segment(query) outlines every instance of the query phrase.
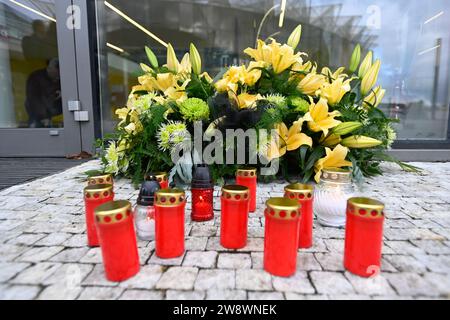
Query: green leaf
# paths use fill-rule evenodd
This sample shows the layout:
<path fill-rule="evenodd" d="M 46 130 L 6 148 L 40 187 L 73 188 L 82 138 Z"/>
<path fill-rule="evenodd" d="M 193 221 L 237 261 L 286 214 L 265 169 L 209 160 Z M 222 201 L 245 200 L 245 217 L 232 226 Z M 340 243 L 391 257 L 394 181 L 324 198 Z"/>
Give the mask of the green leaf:
<path fill-rule="evenodd" d="M 300 165 L 301 169 L 304 169 L 305 166 L 306 156 L 309 149 L 309 147 L 307 146 L 301 146 L 299 150 L 300 158 L 301 162 Z"/>

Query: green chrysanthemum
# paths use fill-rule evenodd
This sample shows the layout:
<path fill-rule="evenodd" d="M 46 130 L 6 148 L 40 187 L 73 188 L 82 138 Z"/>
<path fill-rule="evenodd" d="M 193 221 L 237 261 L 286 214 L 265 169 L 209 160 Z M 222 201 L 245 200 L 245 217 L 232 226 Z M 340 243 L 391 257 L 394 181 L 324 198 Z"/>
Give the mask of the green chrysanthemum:
<path fill-rule="evenodd" d="M 164 151 L 171 150 L 178 145 L 182 143 L 188 139 L 190 139 L 190 135 L 184 123 L 180 122 L 169 121 L 168 123 L 162 125 L 158 131 L 157 135 L 158 143 L 159 148 Z"/>
<path fill-rule="evenodd" d="M 296 96 L 292 96 L 290 97 L 289 98 L 289 104 L 294 107 L 294 110 L 301 113 L 306 113 L 309 111 L 310 103 L 300 97 Z"/>
<path fill-rule="evenodd" d="M 386 130 L 387 146 L 389 148 L 391 148 L 392 144 L 394 143 L 397 138 L 397 134 L 394 128 L 389 124 L 387 124 L 385 130 Z"/>
<path fill-rule="evenodd" d="M 286 98 L 280 94 L 270 94 L 263 97 L 263 100 L 265 100 L 271 104 L 278 107 L 285 107 L 287 104 Z"/>
<path fill-rule="evenodd" d="M 180 111 L 184 119 L 191 122 L 205 120 L 209 118 L 209 108 L 206 102 L 200 99 L 196 98 L 190 98 L 183 102 L 180 106 Z"/>

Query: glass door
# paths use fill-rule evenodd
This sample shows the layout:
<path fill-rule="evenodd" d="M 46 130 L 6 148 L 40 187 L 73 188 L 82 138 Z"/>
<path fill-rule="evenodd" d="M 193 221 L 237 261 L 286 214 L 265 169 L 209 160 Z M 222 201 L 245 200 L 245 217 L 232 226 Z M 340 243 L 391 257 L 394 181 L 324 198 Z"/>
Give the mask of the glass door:
<path fill-rule="evenodd" d="M 73 79 L 77 73 L 67 74 L 76 68 L 75 50 L 71 51 L 73 46 L 74 30 L 68 27 L 66 21 L 67 9 L 71 4 L 71 0 L 0 0 L 0 156 L 61 156 L 80 151 L 80 125 L 75 120 L 75 114 L 66 107 L 70 104 L 73 110 L 78 108 L 76 86 L 72 86 Z"/>

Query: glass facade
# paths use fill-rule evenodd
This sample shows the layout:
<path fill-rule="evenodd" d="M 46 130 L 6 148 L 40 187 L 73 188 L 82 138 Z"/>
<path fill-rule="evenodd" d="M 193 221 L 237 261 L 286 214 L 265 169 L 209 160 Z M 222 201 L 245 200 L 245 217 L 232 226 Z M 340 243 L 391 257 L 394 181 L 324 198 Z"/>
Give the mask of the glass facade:
<path fill-rule="evenodd" d="M 56 24 L 54 5 L 54 1 L 16 1 L 0 0 L 0 129 L 29 128 L 58 128 L 63 127 L 63 121 Z"/>
<path fill-rule="evenodd" d="M 303 24 L 301 51 L 308 52 L 310 57 L 321 65 L 329 65 L 336 68 L 347 65 L 354 46 L 358 43 L 362 45 L 364 53 L 370 50 L 383 62 L 380 82 L 387 91 L 384 103 L 380 106 L 389 116 L 401 120 L 397 127 L 399 140 L 430 141 L 444 141 L 448 139 L 450 67 L 449 44 L 450 36 L 449 1 L 439 0 L 426 2 L 415 0 L 287 0 L 284 19 L 280 19 L 282 0 L 189 0 L 179 1 L 143 0 L 139 1 L 109 0 L 105 6 L 105 1 L 97 1 L 96 20 L 99 35 L 98 52 L 100 58 L 101 90 L 101 103 L 104 133 L 112 132 L 115 123 L 114 110 L 125 105 L 130 88 L 135 84 L 140 73 L 139 63 L 146 60 L 144 46 L 149 46 L 164 61 L 165 49 L 154 36 L 173 44 L 179 58 L 188 50 L 190 41 L 196 44 L 203 58 L 206 70 L 213 75 L 217 73 L 226 65 L 243 63 L 247 58 L 242 52 L 246 47 L 253 46 L 258 35 L 263 39 L 274 37 L 280 41 L 285 41 L 295 26 Z"/>

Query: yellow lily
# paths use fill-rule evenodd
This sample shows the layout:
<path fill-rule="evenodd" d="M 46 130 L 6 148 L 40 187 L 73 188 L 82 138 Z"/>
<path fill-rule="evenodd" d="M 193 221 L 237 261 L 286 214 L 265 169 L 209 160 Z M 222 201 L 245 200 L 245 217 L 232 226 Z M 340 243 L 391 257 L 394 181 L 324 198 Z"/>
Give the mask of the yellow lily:
<path fill-rule="evenodd" d="M 275 128 L 278 136 L 277 139 L 272 139 L 269 147 L 267 151 L 267 158 L 271 160 L 279 158 L 285 155 L 289 151 L 293 151 L 299 149 L 302 145 L 306 145 L 312 148 L 313 142 L 312 138 L 301 132 L 302 122 L 295 122 L 289 130 L 284 123 L 277 124 Z"/>
<path fill-rule="evenodd" d="M 339 103 L 342 99 L 345 94 L 351 90 L 350 82 L 353 80 L 349 79 L 344 81 L 344 77 L 340 77 L 331 83 L 326 82 L 320 90 L 320 96 L 328 100 L 329 105 L 333 106 Z"/>
<path fill-rule="evenodd" d="M 340 116 L 340 112 L 337 111 L 329 112 L 329 108 L 326 99 L 322 98 L 321 97 L 318 103 L 314 104 L 312 100 L 309 111 L 301 120 L 303 121 L 307 121 L 309 129 L 314 132 L 318 132 L 322 131 L 325 136 L 327 136 L 330 129 L 334 128 L 342 122 L 333 118 Z"/>
<path fill-rule="evenodd" d="M 362 62 L 359 69 L 358 76 L 359 78 L 363 78 L 366 74 L 372 65 L 373 59 L 373 52 L 371 51 L 369 51 Z"/>
<path fill-rule="evenodd" d="M 132 89 L 132 93 L 139 91 L 146 91 L 150 92 L 155 90 L 155 88 L 153 86 L 152 81 L 153 77 L 149 74 L 145 74 L 145 75 L 138 77 L 138 81 L 140 85 L 134 86 Z"/>
<path fill-rule="evenodd" d="M 294 49 L 290 46 L 286 44 L 282 45 L 273 39 L 272 38 L 272 43 L 268 44 L 261 40 L 258 40 L 256 49 L 250 48 L 245 49 L 244 52 L 258 62 L 264 62 L 268 64 L 272 65 L 274 72 L 278 74 L 284 71 L 289 68 L 301 58 L 302 53 L 294 54 Z"/>
<path fill-rule="evenodd" d="M 209 83 L 212 83 L 213 81 L 213 80 L 210 75 L 206 72 L 204 72 L 198 77 L 203 78 Z"/>
<path fill-rule="evenodd" d="M 168 44 L 167 51 L 167 62 L 166 66 L 169 70 L 173 72 L 178 73 L 179 69 L 179 62 L 176 56 L 174 49 L 171 44 Z"/>
<path fill-rule="evenodd" d="M 156 78 L 152 77 L 151 76 L 148 80 L 152 87 L 153 88 L 160 91 L 164 92 L 171 87 L 175 86 L 177 84 L 177 80 L 175 75 L 171 73 L 165 73 L 161 74 L 157 74 Z"/>
<path fill-rule="evenodd" d="M 222 93 L 224 92 L 231 91 L 236 93 L 238 88 L 238 83 L 244 83 L 245 79 L 245 74 L 246 70 L 245 66 L 233 66 L 228 69 L 228 70 L 224 75 L 222 79 L 216 82 L 215 86 L 218 91 Z"/>
<path fill-rule="evenodd" d="M 300 61 L 300 60 L 294 64 L 291 68 L 292 71 L 301 72 L 308 72 L 310 71 L 312 67 L 312 63 L 309 61 L 303 64 L 303 61 Z"/>
<path fill-rule="evenodd" d="M 130 109 L 126 107 L 125 108 L 121 108 L 116 110 L 115 113 L 121 122 L 117 125 L 119 126 L 125 122 L 130 111 Z"/>
<path fill-rule="evenodd" d="M 262 72 L 261 70 L 256 68 L 260 68 L 264 67 L 265 63 L 263 62 L 251 61 L 249 65 L 243 74 L 244 78 L 244 83 L 249 86 L 254 86 L 259 79 L 261 78 Z"/>
<path fill-rule="evenodd" d="M 385 95 L 386 91 L 384 88 L 383 90 L 381 86 L 377 86 L 376 88 L 372 90 L 370 94 L 364 99 L 364 106 L 367 107 L 373 107 L 375 108 L 379 106 L 379 105 L 382 101 Z"/>
<path fill-rule="evenodd" d="M 339 168 L 346 167 L 352 167 L 352 163 L 345 160 L 349 151 L 348 148 L 344 147 L 339 144 L 332 151 L 330 148 L 326 148 L 326 156 L 316 162 L 315 167 L 315 173 L 316 171 L 315 180 L 319 184 L 321 175 L 323 169 Z"/>
<path fill-rule="evenodd" d="M 242 93 L 236 97 L 235 97 L 233 93 L 230 93 L 230 98 L 234 98 L 237 99 L 237 103 L 239 108 L 242 109 L 249 108 L 253 107 L 256 101 L 261 99 L 262 97 L 260 94 L 254 95 L 246 93 Z"/>
<path fill-rule="evenodd" d="M 186 53 L 181 61 L 179 65 L 178 73 L 185 74 L 190 74 L 192 69 L 191 60 L 190 62 L 190 57 L 189 53 Z"/>
<path fill-rule="evenodd" d="M 336 134 L 332 133 L 327 136 L 322 136 L 321 140 L 319 141 L 321 145 L 328 147 L 333 147 L 341 143 L 342 139 L 341 136 L 340 136 Z"/>
<path fill-rule="evenodd" d="M 305 76 L 299 83 L 297 87 L 301 93 L 308 95 L 315 96 L 317 91 L 326 83 L 326 79 L 323 75 L 315 73 L 315 71 L 313 71 Z"/>
<path fill-rule="evenodd" d="M 186 88 L 190 81 L 190 79 L 187 79 L 180 87 L 177 83 L 173 86 L 164 91 L 165 96 L 169 98 L 170 100 L 174 101 L 179 104 L 188 99 L 187 93 L 185 92 Z"/>
<path fill-rule="evenodd" d="M 377 60 L 370 68 L 365 75 L 362 80 L 361 85 L 361 93 L 363 96 L 367 95 L 370 91 L 375 85 L 377 81 L 381 65 L 381 61 Z"/>
<path fill-rule="evenodd" d="M 347 78 L 347 75 L 342 73 L 345 71 L 345 67 L 341 67 L 337 69 L 334 73 L 327 67 L 322 68 L 322 73 L 327 79 L 331 76 L 332 80 L 335 80 L 341 77 Z"/>

